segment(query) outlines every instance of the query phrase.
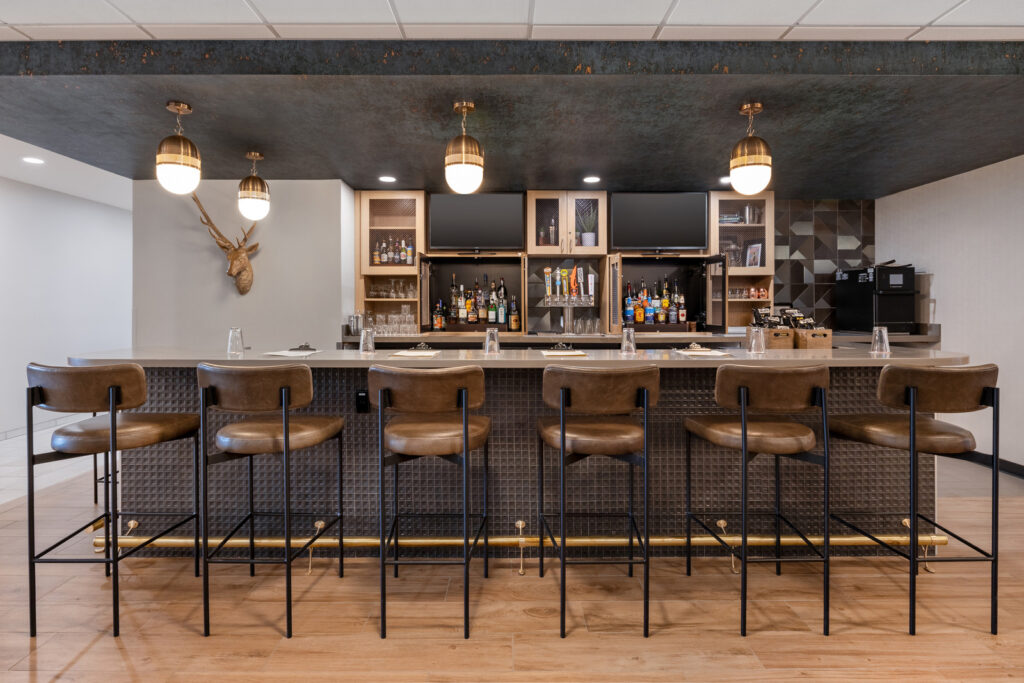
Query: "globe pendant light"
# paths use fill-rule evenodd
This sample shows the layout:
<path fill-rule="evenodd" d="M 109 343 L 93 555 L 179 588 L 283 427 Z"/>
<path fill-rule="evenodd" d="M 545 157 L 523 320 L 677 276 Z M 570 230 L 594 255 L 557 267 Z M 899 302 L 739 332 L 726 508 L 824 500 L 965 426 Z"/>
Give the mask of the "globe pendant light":
<path fill-rule="evenodd" d="M 163 139 L 159 144 L 156 156 L 156 176 L 161 186 L 169 192 L 180 195 L 189 194 L 195 190 L 201 180 L 201 160 L 198 148 L 192 141 L 183 136 L 181 117 L 192 112 L 191 106 L 183 102 L 169 101 L 166 105 L 167 109 L 176 114 L 177 125 L 174 134 Z"/>
<path fill-rule="evenodd" d="M 754 135 L 753 116 L 764 110 L 762 104 L 758 102 L 743 104 L 739 113 L 748 117 L 747 136 L 738 142 L 732 150 L 730 161 L 730 180 L 734 190 L 740 194 L 753 195 L 763 191 L 770 182 L 772 173 L 772 159 L 770 147 L 763 139 Z"/>
<path fill-rule="evenodd" d="M 251 174 L 240 182 L 238 193 L 238 209 L 245 218 L 255 221 L 261 220 L 267 216 L 270 208 L 270 193 L 268 184 L 257 175 L 256 162 L 264 159 L 262 153 L 251 151 L 246 154 L 246 158 L 252 161 Z"/>
<path fill-rule="evenodd" d="M 459 101 L 454 104 L 454 110 L 462 115 L 462 134 L 455 137 L 448 143 L 445 154 L 445 174 L 446 182 L 453 191 L 460 194 L 467 194 L 475 192 L 481 185 L 483 177 L 484 160 L 482 147 L 476 139 L 466 134 L 466 119 L 468 112 L 474 111 L 475 107 L 474 103 L 470 101 Z"/>

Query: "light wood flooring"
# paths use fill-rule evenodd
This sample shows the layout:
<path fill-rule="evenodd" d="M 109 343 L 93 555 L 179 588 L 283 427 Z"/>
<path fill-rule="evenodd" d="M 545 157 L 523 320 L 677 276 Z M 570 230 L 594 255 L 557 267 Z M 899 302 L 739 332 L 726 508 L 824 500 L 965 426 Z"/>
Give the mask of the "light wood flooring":
<path fill-rule="evenodd" d="M 618 567 L 570 567 L 568 582 L 568 638 L 558 638 L 558 563 L 540 580 L 533 560 L 522 578 L 508 560 L 493 564 L 491 578 L 484 581 L 476 564 L 472 578 L 472 639 L 462 639 L 462 569 L 455 567 L 403 567 L 401 579 L 390 579 L 388 639 L 378 639 L 377 562 L 350 559 L 344 580 L 337 578 L 333 561 L 314 559 L 312 576 L 298 563 L 295 572 L 295 637 L 285 640 L 282 569 L 261 566 L 252 580 L 245 567 L 222 565 L 212 568 L 213 636 L 202 638 L 201 586 L 186 559 L 132 559 L 122 564 L 121 638 L 110 637 L 110 587 L 99 566 L 44 565 L 39 568 L 39 637 L 27 636 L 24 500 L 0 505 L 0 682 L 58 680 L 85 681 L 302 680 L 472 681 L 881 680 L 964 680 L 1024 677 L 1024 497 L 1009 496 L 1002 502 L 1001 635 L 988 634 L 988 564 L 935 565 L 935 574 L 920 574 L 917 637 L 906 636 L 906 563 L 885 559 L 836 559 L 833 564 L 831 637 L 821 636 L 820 568 L 788 565 L 782 577 L 774 576 L 773 565 L 754 566 L 750 582 L 749 637 L 738 636 L 738 580 L 725 557 L 697 561 L 694 576 L 684 577 L 679 559 L 655 559 L 652 569 L 651 638 L 641 636 L 641 582 Z M 59 537 L 70 521 L 94 514 L 87 476 L 41 491 L 38 516 L 41 539 Z M 940 503 L 940 519 L 987 544 L 987 500 L 944 496 Z M 959 475 L 983 481 L 987 471 L 976 467 Z M 71 550 L 92 554 L 88 535 Z"/>

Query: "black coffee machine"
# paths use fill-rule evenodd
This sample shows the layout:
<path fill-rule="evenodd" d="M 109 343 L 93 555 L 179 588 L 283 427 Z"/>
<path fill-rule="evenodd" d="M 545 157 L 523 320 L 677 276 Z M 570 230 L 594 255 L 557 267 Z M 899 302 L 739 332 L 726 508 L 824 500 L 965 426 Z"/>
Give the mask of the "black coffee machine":
<path fill-rule="evenodd" d="M 835 299 L 837 328 L 841 330 L 860 331 L 871 331 L 874 326 L 886 326 L 891 333 L 911 333 L 916 331 L 916 302 L 915 273 L 912 265 L 894 265 L 893 260 L 870 267 L 838 270 L 836 274 Z"/>

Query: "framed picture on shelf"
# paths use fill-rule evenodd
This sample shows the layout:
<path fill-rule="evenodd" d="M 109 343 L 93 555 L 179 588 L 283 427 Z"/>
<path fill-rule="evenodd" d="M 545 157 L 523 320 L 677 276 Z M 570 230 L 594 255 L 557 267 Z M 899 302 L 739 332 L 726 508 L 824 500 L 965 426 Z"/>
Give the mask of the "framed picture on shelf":
<path fill-rule="evenodd" d="M 763 267 L 765 264 L 765 238 L 758 238 L 744 241 L 744 256 L 743 267 Z"/>

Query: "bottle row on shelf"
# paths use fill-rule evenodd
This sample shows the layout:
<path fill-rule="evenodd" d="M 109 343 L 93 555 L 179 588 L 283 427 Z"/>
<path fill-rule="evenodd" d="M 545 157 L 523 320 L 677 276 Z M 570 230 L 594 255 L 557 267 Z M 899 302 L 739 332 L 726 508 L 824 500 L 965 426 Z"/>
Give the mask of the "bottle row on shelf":
<path fill-rule="evenodd" d="M 623 317 L 625 325 L 655 324 L 679 324 L 687 322 L 686 304 L 684 295 L 679 291 L 678 280 L 673 281 L 672 292 L 669 291 L 668 277 L 666 275 L 663 285 L 656 283 L 652 291 L 641 277 L 639 288 L 635 289 L 632 282 L 627 283 L 623 306 Z"/>
<path fill-rule="evenodd" d="M 407 244 L 405 239 L 398 239 L 388 235 L 385 239 L 379 242 L 374 242 L 371 254 L 371 262 L 373 266 L 390 265 L 413 265 L 415 253 L 414 243 L 411 238 Z"/>
<path fill-rule="evenodd" d="M 493 324 L 507 327 L 510 332 L 521 331 L 521 317 L 516 295 L 509 296 L 504 280 L 500 277 L 500 283 L 491 280 L 489 286 L 486 272 L 484 276 L 484 285 L 481 289 L 478 279 L 467 292 L 465 285 L 456 283 L 456 277 L 453 272 L 448 304 L 442 299 L 438 299 L 433 311 L 431 328 L 436 331 L 444 330 L 455 325 Z"/>

